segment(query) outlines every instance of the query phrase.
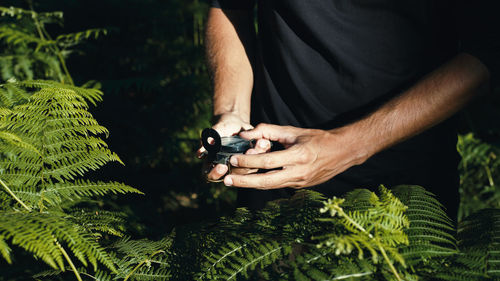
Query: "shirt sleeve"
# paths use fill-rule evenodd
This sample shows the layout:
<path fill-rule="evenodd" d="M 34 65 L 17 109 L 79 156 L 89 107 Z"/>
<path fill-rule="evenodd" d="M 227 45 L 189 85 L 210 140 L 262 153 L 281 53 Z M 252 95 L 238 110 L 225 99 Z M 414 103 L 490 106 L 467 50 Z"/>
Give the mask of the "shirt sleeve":
<path fill-rule="evenodd" d="M 498 7 L 497 0 L 475 0 L 473 1 L 466 1 L 460 5 L 459 14 L 460 51 L 470 54 L 477 58 L 488 68 L 491 77 L 490 80 L 494 86 L 500 86 L 500 33 L 498 27 L 500 24 L 498 14 Z"/>
<path fill-rule="evenodd" d="M 211 0 L 210 2 L 212 7 L 224 9 L 248 10 L 253 9 L 255 4 L 255 0 Z"/>

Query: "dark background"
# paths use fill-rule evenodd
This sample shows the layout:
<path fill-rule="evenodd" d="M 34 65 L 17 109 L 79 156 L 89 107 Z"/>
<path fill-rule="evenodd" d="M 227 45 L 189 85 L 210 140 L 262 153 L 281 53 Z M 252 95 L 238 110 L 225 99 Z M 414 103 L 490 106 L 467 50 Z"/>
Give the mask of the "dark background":
<path fill-rule="evenodd" d="M 51 34 L 69 33 L 94 28 L 105 28 L 108 32 L 106 36 L 80 44 L 67 59 L 68 68 L 78 86 L 92 79 L 101 82 L 105 100 L 90 110 L 97 120 L 111 132 L 107 142 L 111 149 L 117 153 L 126 165 L 109 164 L 90 176 L 95 178 L 120 181 L 142 190 L 146 195 L 121 195 L 112 200 L 103 202 L 129 214 L 129 234 L 136 238 L 145 237 L 156 239 L 166 235 L 174 226 L 197 222 L 217 217 L 234 209 L 234 190 L 218 185 L 205 183 L 201 175 L 201 162 L 194 156 L 199 144 L 199 135 L 202 129 L 209 126 L 211 113 L 210 85 L 204 59 L 203 40 L 203 26 L 208 6 L 205 2 L 180 0 L 167 1 L 149 0 L 79 0 L 34 1 L 34 9 L 38 11 L 62 11 L 64 15 L 64 26 L 52 25 L 46 27 Z M 13 5 L 27 7 L 20 1 L 10 1 L 6 6 Z"/>

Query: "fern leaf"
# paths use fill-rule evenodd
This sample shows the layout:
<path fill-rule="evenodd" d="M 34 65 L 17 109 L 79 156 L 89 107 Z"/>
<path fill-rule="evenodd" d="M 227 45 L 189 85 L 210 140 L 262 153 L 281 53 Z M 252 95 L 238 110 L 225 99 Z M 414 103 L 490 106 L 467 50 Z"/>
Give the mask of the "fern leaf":
<path fill-rule="evenodd" d="M 0 131 L 0 140 L 2 140 L 8 142 L 13 145 L 16 146 L 23 148 L 27 150 L 30 150 L 34 152 L 39 155 L 41 155 L 41 153 L 32 145 L 24 141 L 18 136 L 12 133 L 5 131 Z"/>
<path fill-rule="evenodd" d="M 74 198 L 88 197 L 98 195 L 100 196 L 111 193 L 116 194 L 134 193 L 143 194 L 142 192 L 134 188 L 124 184 L 116 182 L 94 182 L 83 180 L 78 180 L 74 182 L 57 183 L 46 187 L 41 191 L 41 195 L 47 200 L 55 204 L 65 199 L 70 200 Z"/>
<path fill-rule="evenodd" d="M 0 237 L 0 253 L 6 261 L 10 264 L 12 263 L 10 256 L 11 249 L 10 248 L 6 242 L 3 236 L 1 234 Z"/>
<path fill-rule="evenodd" d="M 84 31 L 68 34 L 59 35 L 55 40 L 59 43 L 73 44 L 77 43 L 82 40 L 92 38 L 97 39 L 102 33 L 102 35 L 106 35 L 108 30 L 104 29 L 89 29 Z"/>
<path fill-rule="evenodd" d="M 64 218 L 64 214 L 58 215 L 54 214 L 10 212 L 0 212 L 0 235 L 4 236 L 6 240 L 10 239 L 13 245 L 17 245 L 32 253 L 54 268 L 64 270 L 64 264 L 62 255 L 59 248 L 56 244 L 56 240 L 66 243 L 73 254 L 86 266 L 88 261 L 97 269 L 97 261 L 99 261 L 111 270 L 116 270 L 114 265 L 108 254 L 97 243 L 84 229 Z"/>
<path fill-rule="evenodd" d="M 122 237 L 125 229 L 124 224 L 125 221 L 123 213 L 101 210 L 74 209 L 69 212 L 69 219 L 73 220 L 76 224 L 80 225 L 85 228 L 88 232 L 93 233 L 95 236 L 100 237 L 99 233 L 105 233 L 116 236 Z"/>
<path fill-rule="evenodd" d="M 447 216 L 441 204 L 437 201 L 433 195 L 420 186 L 406 186 L 404 185 L 393 188 L 393 192 L 402 202 L 408 206 L 407 216 L 410 222 L 410 227 L 404 231 L 408 234 L 409 246 L 401 246 L 401 252 L 404 258 L 411 263 L 422 261 L 422 257 L 428 258 L 433 257 L 435 258 L 451 256 L 457 253 L 457 247 L 456 240 L 454 235 L 455 229 L 451 220 Z"/>
<path fill-rule="evenodd" d="M 45 88 L 66 90 L 70 90 L 82 97 L 87 101 L 95 105 L 97 102 L 102 101 L 102 97 L 103 93 L 99 90 L 95 88 L 86 88 L 78 87 L 53 81 L 41 80 L 33 80 L 35 81 L 30 81 L 16 82 L 19 86 L 28 88 L 37 89 L 45 89 Z"/>
<path fill-rule="evenodd" d="M 485 209 L 476 213 L 460 223 L 458 230 L 459 247 L 465 255 L 460 262 L 466 262 L 471 269 L 471 271 L 480 272 L 495 279 L 500 279 L 500 209 Z M 477 259 L 476 263 L 473 259 Z"/>

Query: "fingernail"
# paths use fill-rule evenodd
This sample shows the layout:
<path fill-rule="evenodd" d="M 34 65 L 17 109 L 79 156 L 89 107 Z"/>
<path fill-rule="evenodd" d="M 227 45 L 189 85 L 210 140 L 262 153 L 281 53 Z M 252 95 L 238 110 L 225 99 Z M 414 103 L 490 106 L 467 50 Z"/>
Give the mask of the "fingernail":
<path fill-rule="evenodd" d="M 221 165 L 218 165 L 216 169 L 219 174 L 222 174 L 226 172 L 226 170 L 225 166 Z"/>
<path fill-rule="evenodd" d="M 237 158 L 233 156 L 233 157 L 230 158 L 230 162 L 232 166 L 237 167 L 238 163 L 238 162 Z"/>
<path fill-rule="evenodd" d="M 227 176 L 224 178 L 224 184 L 227 186 L 231 186 L 233 185 L 233 181 L 232 181 L 231 177 Z"/>
<path fill-rule="evenodd" d="M 261 140 L 263 141 L 260 141 L 259 146 L 262 148 L 267 148 L 269 145 L 269 141 L 265 140 Z"/>
<path fill-rule="evenodd" d="M 258 154 L 256 150 L 254 149 L 249 149 L 245 154 L 249 155 L 253 155 Z"/>

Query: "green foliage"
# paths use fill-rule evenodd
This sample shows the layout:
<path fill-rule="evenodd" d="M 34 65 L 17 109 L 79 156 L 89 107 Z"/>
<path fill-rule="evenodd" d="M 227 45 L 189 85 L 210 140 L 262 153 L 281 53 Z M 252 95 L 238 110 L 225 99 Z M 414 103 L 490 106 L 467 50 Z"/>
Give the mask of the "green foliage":
<path fill-rule="evenodd" d="M 337 198 L 329 199 L 320 211 L 323 213 L 328 212 L 332 218 L 322 220 L 335 224 L 336 233 L 330 233 L 317 237 L 321 242 L 317 245 L 321 247 L 325 246 L 330 248 L 336 255 L 345 254 L 349 254 L 356 249 L 358 253 L 358 259 L 364 259 L 364 249 L 370 252 L 373 263 L 379 263 L 379 252 L 394 274 L 397 280 L 401 280 L 400 273 L 397 272 L 393 265 L 393 261 L 396 261 L 404 267 L 406 267 L 404 260 L 401 254 L 397 251 L 396 247 L 400 245 L 409 245 L 408 236 L 402 231 L 410 225 L 408 219 L 404 214 L 407 207 L 387 189 L 381 185 L 380 190 L 380 199 L 375 193 L 371 193 L 368 200 L 369 207 L 364 206 L 359 211 L 355 205 L 353 210 L 344 211 L 342 205 L 346 199 Z M 341 219 L 334 218 L 337 216 Z"/>
<path fill-rule="evenodd" d="M 62 25 L 63 16 L 63 12 L 52 12 L 38 13 L 34 11 L 32 7 L 28 10 L 16 7 L 0 7 L 0 47 L 4 50 L 0 52 L 0 78 L 4 81 L 17 81 L 37 79 L 51 79 L 58 80 L 63 83 L 73 84 L 72 78 L 68 71 L 65 60 L 68 55 L 72 53 L 74 47 L 87 39 L 96 38 L 108 32 L 103 29 L 89 29 L 84 31 L 67 34 L 61 34 L 52 39 L 52 36 L 47 32 L 46 25 L 51 24 L 57 24 Z"/>
<path fill-rule="evenodd" d="M 365 189 L 353 190 L 342 199 L 336 198 L 325 201 L 320 194 L 306 190 L 299 191 L 292 197 L 271 202 L 262 210 L 256 212 L 240 209 L 231 217 L 221 218 L 219 222 L 193 225 L 181 228 L 163 240 L 156 242 L 145 240 L 124 240 L 114 245 L 115 252 L 114 257 L 119 267 L 117 278 L 132 280 L 385 280 L 427 280 L 438 276 L 444 280 L 456 280 L 450 276 L 495 276 L 498 257 L 498 227 L 500 219 L 497 213 L 480 213 L 460 225 L 458 247 L 453 225 L 440 204 L 431 193 L 418 186 L 399 186 L 390 191 L 381 186 L 379 195 Z M 480 229 L 484 235 L 479 241 L 471 229 Z"/>
<path fill-rule="evenodd" d="M 458 236 L 460 252 L 456 255 L 449 258 L 447 262 L 448 266 L 436 275 L 444 280 L 500 280 L 500 209 L 484 209 L 466 218 L 466 219 L 459 224 L 458 231 Z"/>
<path fill-rule="evenodd" d="M 500 149 L 496 146 L 482 141 L 477 138 L 471 133 L 464 135 L 459 135 L 457 149 L 462 157 L 459 167 L 460 177 L 460 184 L 461 204 L 458 216 L 460 220 L 473 213 L 481 209 L 488 208 L 500 208 Z"/>
<path fill-rule="evenodd" d="M 107 129 L 99 125 L 87 110 L 90 103 L 100 102 L 102 93 L 95 89 L 89 89 L 66 85 L 50 81 L 29 81 L 12 83 L 0 86 L 0 94 L 9 96 L 8 89 L 12 89 L 28 100 L 20 103 L 11 98 L 0 104 L 2 111 L 0 119 L 0 182 L 2 186 L 0 210 L 0 252 L 7 262 L 12 262 L 9 244 L 21 247 L 54 268 L 64 271 L 67 263 L 75 274 L 79 276 L 72 259 L 66 251 L 67 248 L 84 266 L 92 265 L 97 270 L 98 262 L 115 272 L 117 268 L 112 258 L 97 241 L 104 234 L 121 236 L 124 229 L 122 215 L 113 212 L 86 210 L 73 206 L 88 201 L 91 197 L 114 193 L 141 193 L 136 189 L 118 182 L 96 182 L 80 179 L 86 172 L 95 170 L 112 161 L 121 162 L 118 156 L 109 150 L 106 144 L 98 135 L 108 134 Z"/>

